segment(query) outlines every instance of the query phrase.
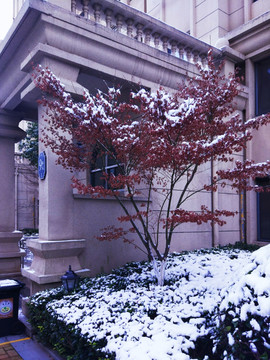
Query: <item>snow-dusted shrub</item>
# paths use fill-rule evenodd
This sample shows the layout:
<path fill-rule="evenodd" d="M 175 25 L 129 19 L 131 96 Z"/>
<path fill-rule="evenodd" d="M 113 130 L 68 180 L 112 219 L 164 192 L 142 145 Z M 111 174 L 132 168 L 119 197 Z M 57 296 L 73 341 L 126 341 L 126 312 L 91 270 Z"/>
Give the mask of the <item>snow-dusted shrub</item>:
<path fill-rule="evenodd" d="M 62 288 L 58 288 L 50 290 L 43 291 L 32 296 L 31 300 L 28 304 L 30 316 L 29 319 L 33 330 L 39 341 L 46 345 L 49 345 L 67 360 L 84 360 L 89 359 L 93 360 L 114 359 L 114 355 L 110 353 L 110 357 L 98 350 L 106 345 L 106 339 L 91 342 L 88 338 L 84 337 L 73 325 L 67 325 L 65 321 L 59 320 L 53 312 L 48 310 L 48 304 L 62 300 L 64 300 L 66 295 Z"/>
<path fill-rule="evenodd" d="M 229 247 L 169 255 L 165 285 L 161 287 L 155 284 L 156 279 L 151 263 L 132 263 L 114 271 L 111 274 L 83 280 L 78 290 L 72 294 L 66 295 L 61 289 L 51 290 L 37 294 L 32 298 L 30 304 L 31 322 L 38 334 L 40 340 L 50 344 L 69 360 L 103 359 L 132 360 L 183 360 L 194 359 L 198 360 L 243 359 L 268 359 L 269 349 L 269 318 L 270 310 L 269 293 L 270 265 L 267 264 L 270 254 L 270 245 L 253 253 Z M 245 347 L 245 341 L 249 347 Z"/>
<path fill-rule="evenodd" d="M 225 294 L 219 310 L 220 324 L 213 337 L 214 349 L 214 353 L 217 359 L 223 358 L 244 360 L 249 359 L 258 359 L 265 360 L 270 358 L 270 246 L 268 245 L 254 252 L 251 258 L 252 262 L 248 264 L 245 275 L 238 281 L 225 291 Z"/>

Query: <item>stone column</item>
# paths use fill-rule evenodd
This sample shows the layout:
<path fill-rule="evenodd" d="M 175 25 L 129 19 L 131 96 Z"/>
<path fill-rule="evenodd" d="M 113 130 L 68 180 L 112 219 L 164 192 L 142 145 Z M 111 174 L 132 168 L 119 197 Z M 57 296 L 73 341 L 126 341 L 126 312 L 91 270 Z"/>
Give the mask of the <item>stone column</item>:
<path fill-rule="evenodd" d="M 0 187 L 1 191 L 0 200 L 0 278 L 7 278 L 21 275 L 21 258 L 25 252 L 19 249 L 18 242 L 22 236 L 21 232 L 15 231 L 15 184 L 14 149 L 14 144 L 23 138 L 25 135 L 24 131 L 18 128 L 18 124 L 21 119 L 20 115 L 0 109 Z"/>
<path fill-rule="evenodd" d="M 73 270 L 79 275 L 84 276 L 90 275 L 89 269 L 83 269 L 82 260 L 83 254 L 85 247 L 85 239 L 80 239 L 76 238 L 73 225 L 74 211 L 74 206 L 73 191 L 71 185 L 72 174 L 60 165 L 56 165 L 57 156 L 39 140 L 39 153 L 45 152 L 46 158 L 46 175 L 45 179 L 39 180 L 39 239 L 28 240 L 27 245 L 34 255 L 32 264 L 30 269 L 23 269 L 21 274 L 30 279 L 30 292 L 32 293 L 47 288 L 58 286 L 62 275 L 68 270 L 68 266 L 71 265 Z M 39 136 L 42 137 L 42 130 L 46 125 L 44 118 L 46 118 L 45 109 L 39 105 Z"/>

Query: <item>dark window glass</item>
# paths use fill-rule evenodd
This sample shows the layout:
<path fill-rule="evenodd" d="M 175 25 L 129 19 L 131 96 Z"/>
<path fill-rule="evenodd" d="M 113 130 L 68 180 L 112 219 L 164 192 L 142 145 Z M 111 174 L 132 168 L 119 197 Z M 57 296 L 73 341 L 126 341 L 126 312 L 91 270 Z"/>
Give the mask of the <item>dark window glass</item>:
<path fill-rule="evenodd" d="M 259 192 L 261 193 L 257 193 L 257 220 L 258 240 L 261 241 L 270 241 L 270 192 Z M 256 181 L 257 185 L 266 187 L 270 186 L 270 180 L 269 176 L 264 178 L 257 178 Z"/>
<path fill-rule="evenodd" d="M 258 240 L 263 241 L 270 241 L 270 193 L 266 192 L 268 193 L 259 193 L 257 194 L 258 198 Z"/>
<path fill-rule="evenodd" d="M 256 87 L 256 115 L 259 115 L 264 114 L 270 112 L 270 58 L 266 59 L 256 63 L 255 65 L 256 83 L 255 81 Z"/>
<path fill-rule="evenodd" d="M 94 186 L 101 186 L 105 187 L 106 185 L 105 179 L 102 179 L 102 171 L 91 171 L 91 185 Z"/>
<path fill-rule="evenodd" d="M 121 173 L 122 167 L 117 165 L 115 159 L 112 158 L 107 155 L 104 155 L 100 157 L 97 152 L 96 157 L 96 159 L 94 159 L 91 165 L 90 176 L 91 185 L 94 186 L 102 186 L 106 188 L 109 188 L 109 184 L 107 182 L 104 178 L 104 172 L 108 174 L 112 174 L 115 176 L 119 175 Z"/>

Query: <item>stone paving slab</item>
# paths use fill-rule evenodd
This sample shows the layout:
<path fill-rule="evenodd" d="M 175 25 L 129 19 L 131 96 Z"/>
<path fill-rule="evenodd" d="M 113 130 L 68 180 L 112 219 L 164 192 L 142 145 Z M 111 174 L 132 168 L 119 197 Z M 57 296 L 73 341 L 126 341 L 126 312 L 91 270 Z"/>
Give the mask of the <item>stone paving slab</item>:
<path fill-rule="evenodd" d="M 0 359 L 3 360 L 21 360 L 22 358 L 14 349 L 12 345 L 11 344 L 7 344 L 3 345 L 0 344 Z"/>
<path fill-rule="evenodd" d="M 0 360 L 53 360 L 56 358 L 49 354 L 46 350 L 32 339 L 24 334 L 18 335 L 10 336 L 0 337 Z"/>

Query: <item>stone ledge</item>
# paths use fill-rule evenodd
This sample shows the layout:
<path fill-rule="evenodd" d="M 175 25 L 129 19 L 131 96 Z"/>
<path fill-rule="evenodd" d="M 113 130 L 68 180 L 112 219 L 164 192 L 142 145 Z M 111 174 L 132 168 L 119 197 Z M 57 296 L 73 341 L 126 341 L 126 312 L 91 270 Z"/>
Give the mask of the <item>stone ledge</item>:
<path fill-rule="evenodd" d="M 1 273 L 0 275 L 0 279 L 8 279 L 21 278 L 21 270 L 19 271 L 15 271 L 17 272 L 12 271 L 5 273 Z"/>
<path fill-rule="evenodd" d="M 52 240 L 32 239 L 28 239 L 27 242 L 27 246 L 30 248 L 41 251 L 51 251 L 58 250 L 73 249 L 73 250 L 77 249 L 81 249 L 85 248 L 85 239 L 59 240 Z"/>
<path fill-rule="evenodd" d="M 59 274 L 59 273 L 45 275 L 41 274 L 39 274 L 33 270 L 29 269 L 22 268 L 22 275 L 33 281 L 38 284 L 42 284 L 59 283 L 61 282 L 61 277 L 65 274 L 63 273 Z M 85 277 L 90 276 L 90 270 L 88 269 L 81 269 L 79 270 L 73 271 L 78 275 L 82 277 Z"/>
<path fill-rule="evenodd" d="M 18 241 L 23 235 L 23 233 L 19 231 L 16 231 L 12 232 L 0 232 L 0 240 L 3 239 L 14 239 L 18 238 Z"/>
<path fill-rule="evenodd" d="M 25 251 L 23 250 L 18 250 L 20 251 L 6 252 L 1 252 L 0 255 L 0 259 L 7 258 L 12 258 L 23 257 L 25 255 Z"/>

